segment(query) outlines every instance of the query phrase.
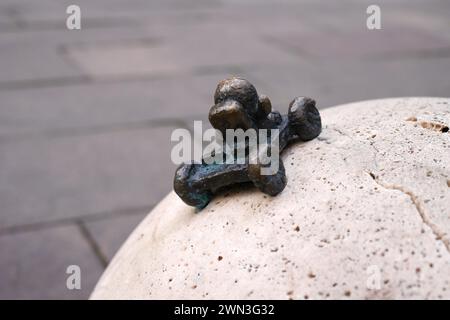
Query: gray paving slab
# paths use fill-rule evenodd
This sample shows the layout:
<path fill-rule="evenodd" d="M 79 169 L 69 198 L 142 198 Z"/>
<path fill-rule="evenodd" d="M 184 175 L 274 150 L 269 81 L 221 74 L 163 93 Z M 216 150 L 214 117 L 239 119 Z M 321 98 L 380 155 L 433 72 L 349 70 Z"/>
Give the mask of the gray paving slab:
<path fill-rule="evenodd" d="M 344 33 L 337 33 L 326 36 L 323 32 L 318 32 L 300 36 L 297 34 L 283 34 L 271 39 L 273 43 L 278 44 L 293 52 L 298 52 L 298 55 L 315 58 L 338 59 L 346 58 L 350 60 L 357 58 L 367 58 L 388 56 L 396 54 L 398 56 L 402 54 L 408 55 L 414 52 L 429 51 L 433 51 L 450 48 L 450 41 L 446 38 L 441 36 L 440 34 L 434 33 L 411 26 L 392 26 L 392 27 L 374 31 L 368 30 L 364 27 L 360 27 Z"/>
<path fill-rule="evenodd" d="M 67 30 L 64 26 L 56 28 L 41 28 L 37 27 L 20 30 L 0 32 L 0 48 L 7 48 L 14 47 L 20 49 L 21 46 L 46 46 L 58 51 L 70 44 L 77 45 L 82 45 L 88 43 L 94 43 L 101 46 L 105 43 L 112 43 L 121 44 L 125 46 L 133 42 L 143 42 L 148 43 L 159 38 L 158 34 L 152 32 L 145 26 L 141 26 L 135 23 L 128 24 L 117 22 L 106 26 L 91 26 L 87 23 L 83 25 L 82 30 Z"/>
<path fill-rule="evenodd" d="M 144 218 L 149 212 L 142 210 L 140 213 L 124 214 L 107 219 L 103 219 L 101 220 L 88 222 L 85 224 L 94 239 L 107 260 L 110 261 L 134 229 Z"/>
<path fill-rule="evenodd" d="M 103 270 L 102 266 L 83 237 L 77 226 L 65 226 L 41 230 L 5 235 L 0 236 L 0 299 L 86 299 L 94 287 Z M 66 273 L 68 265 L 76 265 L 80 267 L 81 273 L 81 290 L 68 290 L 66 284 L 68 274 Z"/>
<path fill-rule="evenodd" d="M 450 64 L 450 58 L 430 59 L 419 59 L 412 57 L 386 60 L 359 61 L 337 60 L 330 61 L 324 60 L 311 60 L 308 64 L 295 65 L 284 65 L 265 67 L 248 71 L 253 78 L 266 79 L 270 78 L 279 80 L 270 82 L 265 93 L 271 97 L 274 105 L 282 111 L 286 110 L 289 102 L 297 95 L 311 96 L 317 100 L 318 107 L 322 108 L 359 100 L 407 96 L 448 96 L 450 85 L 448 79 L 446 66 Z"/>
<path fill-rule="evenodd" d="M 446 1 L 432 1 L 424 5 L 424 2 L 409 3 L 406 5 L 388 8 L 390 9 L 385 11 L 385 18 L 388 22 L 387 27 L 391 24 L 400 25 L 411 30 L 415 30 L 419 29 L 424 32 L 444 38 L 448 41 L 450 38 L 450 34 L 447 32 L 448 28 L 448 13 L 450 9 L 450 2 Z"/>
<path fill-rule="evenodd" d="M 125 18 L 130 17 L 134 19 L 153 15 L 169 13 L 175 11 L 179 11 L 188 12 L 215 8 L 221 3 L 217 0 L 160 0 L 154 1 L 132 0 L 125 1 L 117 0 L 98 0 L 94 1 L 88 0 L 77 0 L 76 3 L 81 9 L 82 15 L 88 18 L 100 18 L 104 19 L 113 18 Z M 30 23 L 42 21 L 57 20 L 65 21 L 65 9 L 75 2 L 70 0 L 64 0 L 54 1 L 50 0 L 40 1 L 39 3 L 27 0 L 16 0 L 18 1 L 5 0 L 7 4 L 15 5 L 18 9 L 20 16 Z"/>
<path fill-rule="evenodd" d="M 71 218 L 106 212 L 125 210 L 129 208 L 144 207 L 156 204 L 171 188 L 173 174 L 176 166 L 172 164 L 170 157 L 171 146 L 170 137 L 173 127 L 151 128 L 143 128 L 129 130 L 122 130 L 85 135 L 28 140 L 12 143 L 0 143 L 0 202 L 2 206 L 0 214 L 0 229 L 16 226 Z"/>
<path fill-rule="evenodd" d="M 62 56 L 58 54 L 57 49 L 43 45 L 25 44 L 14 46 L 1 46 L 0 55 L 0 70 L 3 70 L 0 74 L 0 87 L 10 82 L 23 81 L 28 81 L 38 79 L 58 78 L 77 77 L 82 76 L 81 70 L 75 65 L 67 63 Z"/>
<path fill-rule="evenodd" d="M 1 3 L 0 6 L 0 30 L 9 30 L 15 27 L 16 27 L 16 20 L 14 19 L 15 11 L 12 7 L 6 4 Z"/>
<path fill-rule="evenodd" d="M 2 103 L 0 110 L 0 140 L 6 136 L 13 136 L 17 134 L 32 134 L 54 130 L 75 129 L 79 132 L 97 126 L 117 126 L 169 119 L 177 119 L 182 120 L 192 115 L 207 113 L 213 101 L 213 94 L 218 81 L 231 74 L 225 72 L 210 76 L 183 76 L 145 81 L 122 81 L 99 83 L 88 83 L 65 86 L 56 86 L 23 90 L 0 90 L 0 99 Z"/>
<path fill-rule="evenodd" d="M 286 63 L 298 61 L 298 57 L 266 43 L 238 25 L 225 25 L 219 22 L 211 21 L 205 24 L 193 26 L 187 30 L 180 30 L 174 38 L 169 38 L 164 42 L 153 45 L 117 46 L 97 46 L 69 47 L 67 55 L 78 64 L 81 69 L 93 78 L 116 77 L 134 75 L 161 75 L 179 73 L 186 73 L 201 69 L 212 68 L 282 62 Z"/>

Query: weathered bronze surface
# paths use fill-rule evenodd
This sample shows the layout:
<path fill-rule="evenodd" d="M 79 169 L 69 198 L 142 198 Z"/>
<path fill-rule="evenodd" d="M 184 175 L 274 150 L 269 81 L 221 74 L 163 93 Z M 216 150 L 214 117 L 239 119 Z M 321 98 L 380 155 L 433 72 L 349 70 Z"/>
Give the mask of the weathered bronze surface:
<path fill-rule="evenodd" d="M 289 142 L 296 140 L 306 141 L 313 139 L 321 133 L 321 119 L 314 100 L 306 97 L 297 97 L 290 103 L 287 115 L 282 115 L 278 112 L 272 110 L 271 102 L 267 96 L 259 95 L 254 86 L 245 79 L 235 77 L 221 81 L 218 85 L 214 95 L 214 101 L 215 105 L 211 107 L 209 114 L 209 120 L 213 127 L 221 131 L 225 137 L 225 129 L 279 129 L 279 153 L 283 150 Z M 281 192 L 286 185 L 287 181 L 283 164 L 279 158 L 279 169 L 274 175 L 261 175 L 262 163 L 252 164 L 248 161 L 244 164 L 208 164 L 204 162 L 200 164 L 183 164 L 177 169 L 174 180 L 174 189 L 183 201 L 189 205 L 201 208 L 206 206 L 217 191 L 223 187 L 238 183 L 251 182 L 264 193 L 274 196 Z"/>

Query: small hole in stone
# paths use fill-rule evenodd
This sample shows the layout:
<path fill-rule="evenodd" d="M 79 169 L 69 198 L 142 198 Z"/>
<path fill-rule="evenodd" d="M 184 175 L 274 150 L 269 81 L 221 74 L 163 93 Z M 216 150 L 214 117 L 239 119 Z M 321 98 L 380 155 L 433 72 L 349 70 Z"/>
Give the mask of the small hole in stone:
<path fill-rule="evenodd" d="M 441 132 L 445 133 L 449 131 L 449 127 L 445 126 L 443 128 L 442 126 Z"/>

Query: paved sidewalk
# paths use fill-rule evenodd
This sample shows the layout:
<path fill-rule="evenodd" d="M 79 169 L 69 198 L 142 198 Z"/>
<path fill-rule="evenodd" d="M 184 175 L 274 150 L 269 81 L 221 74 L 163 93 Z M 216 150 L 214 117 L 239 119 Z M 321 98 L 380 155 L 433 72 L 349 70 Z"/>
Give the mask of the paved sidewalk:
<path fill-rule="evenodd" d="M 260 92 L 269 95 L 275 108 L 285 112 L 290 101 L 296 94 L 315 97 L 320 108 L 358 100 L 404 96 L 450 96 L 450 43 L 449 22 L 450 2 L 446 0 L 377 0 L 382 12 L 382 30 L 369 31 L 366 27 L 366 7 L 374 1 L 220 0 L 0 0 L 0 298 L 45 298 L 86 299 L 105 267 L 126 237 L 160 199 L 170 190 L 175 167 L 170 160 L 170 134 L 175 127 L 191 128 L 193 119 L 206 120 L 217 81 L 231 75 L 241 75 L 250 80 Z M 66 9 L 71 3 L 81 6 L 82 30 L 70 31 L 65 28 Z M 66 285 L 66 267 L 74 264 L 81 267 L 81 290 L 67 290 Z"/>

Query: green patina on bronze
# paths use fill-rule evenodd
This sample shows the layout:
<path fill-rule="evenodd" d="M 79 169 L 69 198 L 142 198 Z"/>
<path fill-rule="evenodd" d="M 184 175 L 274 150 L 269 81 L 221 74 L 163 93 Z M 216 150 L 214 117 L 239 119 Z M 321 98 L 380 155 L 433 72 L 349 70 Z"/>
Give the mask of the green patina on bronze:
<path fill-rule="evenodd" d="M 209 113 L 209 120 L 213 127 L 221 132 L 225 138 L 225 129 L 279 129 L 279 149 L 280 153 L 292 141 L 296 140 L 307 141 L 313 139 L 321 133 L 321 119 L 314 100 L 306 97 L 297 97 L 290 103 L 288 113 L 284 115 L 272 110 L 271 102 L 267 96 L 259 95 L 253 85 L 245 79 L 234 77 L 221 81 L 218 85 L 214 95 L 214 104 Z M 174 190 L 186 204 L 196 207 L 200 209 L 206 206 L 217 191 L 223 187 L 238 183 L 251 182 L 259 189 L 266 194 L 274 196 L 281 192 L 286 186 L 287 180 L 284 167 L 281 159 L 279 159 L 278 171 L 272 175 L 261 175 L 262 164 L 252 164 L 248 161 L 243 164 L 208 164 L 203 161 L 201 164 L 183 164 L 176 171 L 174 181 Z"/>

